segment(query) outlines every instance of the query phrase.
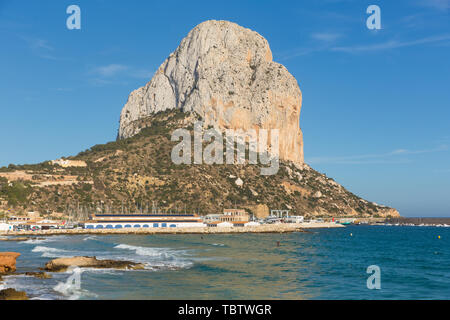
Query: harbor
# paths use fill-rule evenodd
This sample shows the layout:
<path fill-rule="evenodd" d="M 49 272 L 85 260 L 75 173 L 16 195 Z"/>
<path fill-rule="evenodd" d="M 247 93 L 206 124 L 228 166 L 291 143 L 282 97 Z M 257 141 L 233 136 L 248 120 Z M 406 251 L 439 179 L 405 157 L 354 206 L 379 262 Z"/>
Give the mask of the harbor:
<path fill-rule="evenodd" d="M 39 236 L 62 235 L 71 235 L 94 234 L 108 235 L 129 234 L 140 235 L 163 234 L 221 234 L 244 233 L 277 233 L 302 232 L 308 229 L 325 228 L 339 228 L 344 226 L 340 224 L 329 222 L 317 222 L 309 223 L 298 223 L 300 224 L 290 223 L 264 224 L 252 226 L 236 227 L 195 227 L 159 228 L 130 228 L 108 229 L 87 229 L 83 228 L 67 229 L 57 229 L 39 230 L 33 231 L 29 230 L 13 231 L 6 231 L 0 232 L 0 236 Z"/>
<path fill-rule="evenodd" d="M 42 235 L 79 234 L 197 234 L 220 233 L 271 233 L 300 232 L 306 229 L 343 227 L 345 223 L 338 220 L 325 221 L 321 219 L 305 221 L 303 216 L 290 215 L 288 210 L 272 210 L 269 215 L 256 216 L 248 213 L 245 209 L 224 209 L 222 214 L 210 214 L 201 216 L 193 213 L 174 214 L 170 213 L 96 213 L 85 215 L 80 219 L 75 220 L 70 216 L 66 219 L 52 220 L 40 217 L 39 213 L 31 212 L 26 216 L 10 216 L 9 219 L 0 224 L 0 235 L 23 236 Z"/>

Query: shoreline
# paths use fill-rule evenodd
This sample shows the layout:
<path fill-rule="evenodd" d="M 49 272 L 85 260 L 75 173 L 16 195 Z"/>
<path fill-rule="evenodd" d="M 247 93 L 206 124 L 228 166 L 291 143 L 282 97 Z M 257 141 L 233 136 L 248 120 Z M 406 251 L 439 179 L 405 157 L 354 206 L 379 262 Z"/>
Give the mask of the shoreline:
<path fill-rule="evenodd" d="M 162 234 L 224 234 L 247 233 L 277 233 L 300 232 L 306 232 L 307 229 L 326 228 L 339 228 L 345 226 L 334 223 L 301 223 L 299 224 L 275 224 L 241 227 L 196 227 L 174 228 L 141 228 L 107 229 L 59 229 L 49 230 L 27 231 L 16 231 L 0 232 L 0 236 L 26 236 L 65 235 L 80 235 L 87 234 L 106 235 L 129 234 L 141 235 Z"/>

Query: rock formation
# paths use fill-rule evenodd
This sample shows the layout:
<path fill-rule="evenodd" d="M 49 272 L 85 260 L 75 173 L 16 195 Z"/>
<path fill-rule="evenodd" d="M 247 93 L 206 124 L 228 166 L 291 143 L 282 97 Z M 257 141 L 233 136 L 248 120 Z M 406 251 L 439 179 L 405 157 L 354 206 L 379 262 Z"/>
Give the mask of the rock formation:
<path fill-rule="evenodd" d="M 20 253 L 8 252 L 0 252 L 0 274 L 5 274 L 13 272 L 16 270 L 16 260 L 20 255 Z"/>
<path fill-rule="evenodd" d="M 20 242 L 29 240 L 29 238 L 27 237 L 0 237 L 0 241 L 11 242 Z"/>
<path fill-rule="evenodd" d="M 44 272 L 26 272 L 25 275 L 28 276 L 37 278 L 42 279 L 48 279 L 52 278 L 52 276 Z"/>
<path fill-rule="evenodd" d="M 105 260 L 99 260 L 95 257 L 74 257 L 70 258 L 60 258 L 52 260 L 45 265 L 45 270 L 53 272 L 62 272 L 66 271 L 70 267 L 79 267 L 98 268 L 102 269 L 106 268 L 119 269 L 130 269 L 137 270 L 145 268 L 143 264 L 127 261 Z"/>
<path fill-rule="evenodd" d="M 196 112 L 204 121 L 205 127 L 210 125 L 220 129 L 241 129 L 245 131 L 252 129 L 279 129 L 279 151 L 280 159 L 302 164 L 304 160 L 303 155 L 303 138 L 299 123 L 300 112 L 302 103 L 302 94 L 296 80 L 283 65 L 272 61 L 272 54 L 267 40 L 257 33 L 231 22 L 210 20 L 202 23 L 194 28 L 160 67 L 149 83 L 131 93 L 126 104 L 121 113 L 118 139 L 132 137 L 141 130 L 141 120 L 152 114 L 169 109 L 180 109 L 186 112 Z"/>
<path fill-rule="evenodd" d="M 0 290 L 0 300 L 28 300 L 28 297 L 26 293 L 21 291 L 18 291 L 12 288 L 7 288 L 9 289 Z"/>

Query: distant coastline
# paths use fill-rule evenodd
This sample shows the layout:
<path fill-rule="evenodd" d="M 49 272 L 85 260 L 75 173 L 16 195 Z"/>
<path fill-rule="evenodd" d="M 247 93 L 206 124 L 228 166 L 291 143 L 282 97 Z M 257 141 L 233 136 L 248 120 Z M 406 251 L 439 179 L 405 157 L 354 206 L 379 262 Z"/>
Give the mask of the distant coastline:
<path fill-rule="evenodd" d="M 404 225 L 414 225 L 418 226 L 423 225 L 434 226 L 445 225 L 450 226 L 450 217 L 398 217 L 394 218 L 390 218 L 386 219 L 385 223 L 390 224 L 392 224 L 397 225 L 395 224 Z"/>

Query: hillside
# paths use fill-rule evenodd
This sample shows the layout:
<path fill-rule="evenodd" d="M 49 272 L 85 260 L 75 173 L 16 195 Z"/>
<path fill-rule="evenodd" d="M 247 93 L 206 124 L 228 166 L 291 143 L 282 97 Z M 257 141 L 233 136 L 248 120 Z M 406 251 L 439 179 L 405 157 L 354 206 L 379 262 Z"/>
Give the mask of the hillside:
<path fill-rule="evenodd" d="M 12 165 L 0 169 L 0 196 L 2 209 L 15 208 L 15 211 L 38 211 L 42 213 L 67 212 L 76 209 L 87 213 L 96 210 L 121 212 L 125 211 L 151 211 L 154 206 L 158 206 L 160 210 L 197 212 L 201 214 L 220 213 L 226 207 L 242 207 L 254 212 L 272 209 L 290 209 L 291 214 L 320 217 L 358 216 L 371 217 L 398 216 L 397 210 L 363 200 L 350 192 L 330 178 L 314 170 L 306 164 L 300 165 L 287 161 L 281 161 L 278 174 L 270 176 L 261 176 L 259 165 L 175 165 L 171 159 L 172 148 L 178 143 L 169 141 L 174 130 L 181 127 L 192 129 L 192 122 L 199 117 L 194 113 L 172 110 L 160 112 L 141 120 L 143 129 L 136 135 L 130 138 L 95 146 L 87 150 L 58 162 L 44 162 L 39 164 L 18 166 Z"/>

